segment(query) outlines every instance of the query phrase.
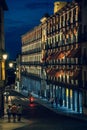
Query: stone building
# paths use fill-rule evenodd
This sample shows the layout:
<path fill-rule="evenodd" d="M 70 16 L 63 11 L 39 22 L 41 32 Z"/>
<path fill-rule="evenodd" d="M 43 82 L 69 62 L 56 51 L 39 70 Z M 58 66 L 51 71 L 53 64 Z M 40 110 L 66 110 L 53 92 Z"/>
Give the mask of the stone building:
<path fill-rule="evenodd" d="M 86 15 L 85 11 L 87 8 L 84 8 L 84 4 L 82 4 L 81 1 L 74 1 L 69 3 L 63 2 L 55 2 L 54 5 L 54 14 L 50 16 L 45 16 L 39 21 L 41 21 L 40 25 L 39 25 L 28 32 L 26 34 L 22 35 L 22 64 L 21 69 L 22 83 L 22 87 L 26 88 L 28 91 L 32 91 L 36 94 L 40 94 L 42 97 L 46 97 L 48 99 L 53 97 L 55 98 L 57 97 L 59 101 L 61 97 L 62 99 L 62 107 L 65 107 L 70 110 L 80 113 L 82 113 L 86 111 L 87 99 L 86 85 L 87 79 L 87 60 L 83 60 L 87 58 L 87 47 L 86 43 L 87 41 L 86 37 L 87 31 L 86 29 L 87 23 L 85 19 Z"/>
<path fill-rule="evenodd" d="M 8 9 L 6 4 L 5 0 L 0 0 L 0 117 L 3 116 L 4 112 L 4 103 L 3 92 L 4 88 L 5 74 L 5 62 L 3 58 L 2 57 L 5 49 L 5 45 L 4 41 L 5 43 L 4 36 L 4 11 Z"/>

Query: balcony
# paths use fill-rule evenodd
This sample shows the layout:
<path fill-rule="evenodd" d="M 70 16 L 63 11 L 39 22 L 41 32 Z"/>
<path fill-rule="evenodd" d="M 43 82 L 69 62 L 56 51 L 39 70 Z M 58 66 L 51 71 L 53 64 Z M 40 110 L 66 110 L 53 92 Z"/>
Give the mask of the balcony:
<path fill-rule="evenodd" d="M 29 54 L 41 52 L 41 48 L 39 48 L 41 47 L 37 48 L 23 52 L 22 51 L 22 55 L 28 55 Z"/>
<path fill-rule="evenodd" d="M 63 81 L 65 80 L 63 79 L 62 79 L 50 76 L 47 76 L 47 83 L 50 84 L 51 83 L 56 85 L 60 85 L 61 86 L 70 88 L 75 89 L 81 90 L 82 89 L 81 86 L 82 88 L 81 83 L 83 83 L 76 80 L 73 80 L 73 84 L 71 80 L 66 81 L 68 80 Z M 80 85 L 79 86 L 79 84 L 80 84 Z"/>
<path fill-rule="evenodd" d="M 28 62 L 22 62 L 21 65 L 28 65 L 28 66 L 32 65 L 37 66 L 41 64 L 41 62 L 39 61 L 32 61 Z"/>

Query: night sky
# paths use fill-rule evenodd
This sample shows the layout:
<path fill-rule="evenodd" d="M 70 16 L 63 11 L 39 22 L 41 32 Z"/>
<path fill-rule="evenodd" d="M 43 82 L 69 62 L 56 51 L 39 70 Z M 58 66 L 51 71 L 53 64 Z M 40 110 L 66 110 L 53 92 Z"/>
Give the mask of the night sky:
<path fill-rule="evenodd" d="M 54 2 L 57 0 L 6 0 L 7 5 L 8 7 L 8 11 L 5 11 L 4 16 L 5 21 L 4 25 L 5 31 L 5 44 L 6 52 L 8 53 L 9 57 L 9 59 L 13 59 L 13 61 L 16 57 L 18 53 L 19 54 L 21 51 L 21 35 L 25 34 L 25 33 L 31 29 L 32 29 L 36 26 L 40 24 L 40 20 L 44 15 L 45 13 L 49 13 L 47 14 L 51 15 L 53 14 L 54 4 Z M 71 0 L 67 0 L 69 1 Z"/>

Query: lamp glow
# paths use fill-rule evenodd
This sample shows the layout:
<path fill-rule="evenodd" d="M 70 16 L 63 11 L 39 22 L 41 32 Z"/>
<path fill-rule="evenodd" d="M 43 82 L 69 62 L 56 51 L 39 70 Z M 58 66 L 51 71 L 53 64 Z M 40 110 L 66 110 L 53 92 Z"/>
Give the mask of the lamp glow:
<path fill-rule="evenodd" d="M 8 56 L 7 54 L 3 54 L 2 56 L 4 60 L 6 60 Z"/>
<path fill-rule="evenodd" d="M 9 67 L 12 68 L 13 67 L 13 63 L 9 63 Z"/>

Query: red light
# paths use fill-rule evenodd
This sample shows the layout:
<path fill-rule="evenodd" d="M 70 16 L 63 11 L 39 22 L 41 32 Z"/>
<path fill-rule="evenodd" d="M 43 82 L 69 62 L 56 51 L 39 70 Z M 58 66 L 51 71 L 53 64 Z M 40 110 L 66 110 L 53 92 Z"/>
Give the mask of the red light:
<path fill-rule="evenodd" d="M 31 96 L 31 102 L 35 101 L 34 100 L 33 96 L 32 98 Z"/>
<path fill-rule="evenodd" d="M 32 97 L 29 98 L 30 103 L 32 103 L 34 100 L 34 98 Z"/>
<path fill-rule="evenodd" d="M 30 107 L 34 107 L 36 105 L 32 104 L 29 104 Z"/>

